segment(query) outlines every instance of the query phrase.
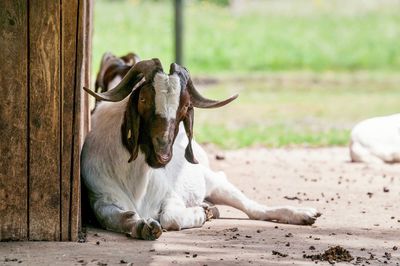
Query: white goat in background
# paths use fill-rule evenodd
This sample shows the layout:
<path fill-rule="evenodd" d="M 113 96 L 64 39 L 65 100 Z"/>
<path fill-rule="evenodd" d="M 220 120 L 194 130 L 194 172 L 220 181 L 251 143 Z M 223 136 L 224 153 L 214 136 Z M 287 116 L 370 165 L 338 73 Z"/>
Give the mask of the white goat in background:
<path fill-rule="evenodd" d="M 209 213 L 203 201 L 231 206 L 243 211 L 252 219 L 304 225 L 312 225 L 319 214 L 314 208 L 278 207 L 268 207 L 255 202 L 247 197 L 227 180 L 223 172 L 215 172 L 210 169 L 206 153 L 192 138 L 193 130 L 194 107 L 201 108 L 215 108 L 223 106 L 236 99 L 237 94 L 223 101 L 210 100 L 201 96 L 194 86 L 187 70 L 176 64 L 171 64 L 169 74 L 164 73 L 160 61 L 156 59 L 137 62 L 116 87 L 103 93 L 96 93 L 85 89 L 98 100 L 102 100 L 92 116 L 92 129 L 85 141 L 81 156 L 82 176 L 89 192 L 90 203 L 99 222 L 106 228 L 113 231 L 129 233 L 136 238 L 151 240 L 157 239 L 162 234 L 162 228 L 169 230 L 177 230 L 202 226 L 207 219 Z"/>
<path fill-rule="evenodd" d="M 352 162 L 381 163 L 385 162 L 388 163 L 393 163 L 400 162 L 400 114 L 394 114 L 394 115 L 370 118 L 359 123 L 352 129 L 350 145 L 350 154 Z"/>

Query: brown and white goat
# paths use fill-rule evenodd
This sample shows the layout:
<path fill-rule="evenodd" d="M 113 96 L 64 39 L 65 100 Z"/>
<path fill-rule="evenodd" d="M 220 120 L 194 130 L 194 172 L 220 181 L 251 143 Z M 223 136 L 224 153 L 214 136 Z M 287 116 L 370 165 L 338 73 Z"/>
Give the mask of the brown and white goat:
<path fill-rule="evenodd" d="M 252 219 L 304 225 L 313 224 L 319 213 L 313 208 L 298 208 L 289 206 L 279 207 L 267 207 L 248 198 L 238 189 L 228 181 L 223 172 L 215 172 L 210 169 L 206 153 L 192 138 L 193 130 L 194 108 L 215 108 L 223 106 L 236 99 L 236 95 L 220 102 L 203 98 L 195 88 L 187 70 L 176 64 L 171 64 L 169 74 L 165 74 L 158 58 L 139 62 L 132 67 L 121 81 L 114 89 L 101 93 L 88 92 L 102 102 L 98 106 L 92 117 L 92 129 L 85 141 L 81 157 L 83 179 L 88 189 L 90 202 L 98 221 L 107 229 L 119 232 L 129 233 L 136 238 L 151 240 L 157 239 L 162 234 L 162 229 L 177 230 L 203 226 L 208 214 L 204 205 L 205 199 L 214 204 L 228 205 L 243 211 Z"/>

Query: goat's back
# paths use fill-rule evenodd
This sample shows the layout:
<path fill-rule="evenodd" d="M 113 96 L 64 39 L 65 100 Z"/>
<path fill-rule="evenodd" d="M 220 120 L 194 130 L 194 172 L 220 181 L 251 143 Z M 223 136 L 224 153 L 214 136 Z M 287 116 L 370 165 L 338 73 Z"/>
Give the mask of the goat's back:
<path fill-rule="evenodd" d="M 360 122 L 353 128 L 351 133 L 350 154 L 353 161 L 365 161 L 365 156 L 375 156 L 386 162 L 396 162 L 400 161 L 400 114 L 396 114 L 394 115 L 371 118 Z"/>

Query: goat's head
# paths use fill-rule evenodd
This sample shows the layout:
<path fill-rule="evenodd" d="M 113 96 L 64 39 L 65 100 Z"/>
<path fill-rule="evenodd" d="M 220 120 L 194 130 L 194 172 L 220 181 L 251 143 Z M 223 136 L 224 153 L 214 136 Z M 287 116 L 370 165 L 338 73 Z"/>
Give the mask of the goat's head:
<path fill-rule="evenodd" d="M 236 99 L 238 94 L 222 101 L 216 101 L 204 98 L 195 88 L 186 68 L 182 67 L 175 63 L 171 64 L 169 74 L 164 73 L 161 63 L 158 59 L 152 59 L 139 62 L 133 66 L 119 84 L 112 90 L 102 93 L 95 93 L 85 88 L 85 90 L 99 100 L 118 102 L 122 100 L 130 94 L 129 102 L 126 110 L 122 127 L 122 142 L 131 154 L 129 162 L 137 158 L 139 148 L 145 154 L 147 163 L 154 168 L 164 167 L 172 159 L 172 147 L 179 130 L 179 123 L 183 122 L 189 141 L 185 151 L 185 158 L 191 163 L 198 163 L 194 157 L 191 143 L 193 132 L 194 107 L 203 108 L 215 108 L 223 106 Z"/>

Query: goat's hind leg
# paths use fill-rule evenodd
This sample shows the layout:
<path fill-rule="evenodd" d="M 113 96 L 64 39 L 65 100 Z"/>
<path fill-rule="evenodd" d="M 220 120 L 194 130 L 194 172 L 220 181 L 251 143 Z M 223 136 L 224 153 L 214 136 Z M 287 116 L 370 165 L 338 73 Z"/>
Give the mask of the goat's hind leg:
<path fill-rule="evenodd" d="M 222 172 L 214 172 L 208 169 L 206 176 L 205 175 L 206 180 L 207 200 L 214 204 L 228 205 L 243 211 L 248 215 L 250 219 L 258 220 L 271 221 L 282 223 L 305 225 L 312 225 L 320 215 L 316 209 L 308 207 L 298 208 L 290 206 L 272 207 L 268 207 L 260 204 L 246 197 L 241 191 L 228 181 L 224 173 Z"/>
<path fill-rule="evenodd" d="M 93 205 L 94 211 L 99 222 L 107 229 L 117 232 L 127 233 L 135 238 L 147 240 L 154 240 L 160 237 L 162 233 L 162 228 L 158 221 L 150 218 L 146 219 L 141 218 L 135 211 L 130 211 L 124 210 L 116 205 L 111 203 L 107 203 L 98 201 Z"/>

